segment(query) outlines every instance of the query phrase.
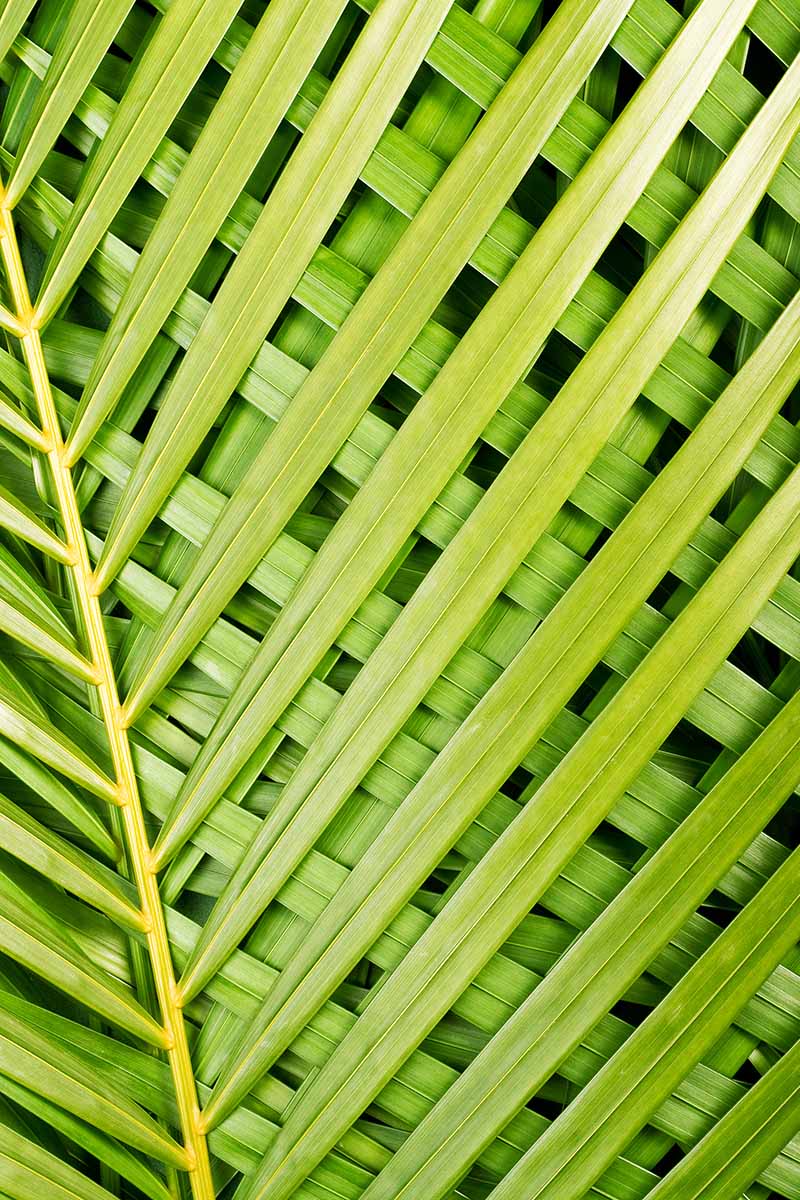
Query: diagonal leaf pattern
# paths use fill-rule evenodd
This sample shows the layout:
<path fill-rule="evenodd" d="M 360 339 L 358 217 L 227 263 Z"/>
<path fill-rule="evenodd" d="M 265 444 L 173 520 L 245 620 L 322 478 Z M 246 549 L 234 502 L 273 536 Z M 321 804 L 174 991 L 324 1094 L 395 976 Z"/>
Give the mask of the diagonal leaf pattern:
<path fill-rule="evenodd" d="M 800 293 L 800 5 L 790 0 L 104 0 L 7 0 L 0 18 L 0 1194 L 13 1200 L 290 1200 L 513 1200 L 594 1196 L 621 1200 L 800 1200 L 797 789 L 800 782 Z"/>

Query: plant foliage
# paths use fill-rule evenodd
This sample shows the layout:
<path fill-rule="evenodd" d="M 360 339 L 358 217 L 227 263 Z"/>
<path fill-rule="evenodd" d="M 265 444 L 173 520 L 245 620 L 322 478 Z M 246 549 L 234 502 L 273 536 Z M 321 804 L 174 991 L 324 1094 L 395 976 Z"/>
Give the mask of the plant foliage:
<path fill-rule="evenodd" d="M 800 576 L 800 0 L 4 0 L 0 12 L 0 1093 L 0 1200 L 581 1200 L 800 1200 Z"/>

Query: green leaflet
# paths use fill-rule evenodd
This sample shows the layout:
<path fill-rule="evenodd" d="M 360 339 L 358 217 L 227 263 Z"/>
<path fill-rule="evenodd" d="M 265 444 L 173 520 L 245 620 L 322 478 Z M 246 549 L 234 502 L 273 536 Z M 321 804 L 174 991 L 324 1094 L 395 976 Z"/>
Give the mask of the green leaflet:
<path fill-rule="evenodd" d="M 0 527 L 7 529 L 34 546 L 61 562 L 70 561 L 70 552 L 68 547 L 40 521 L 38 517 L 19 500 L 4 488 L 0 487 Z"/>
<path fill-rule="evenodd" d="M 134 1152 L 55 1105 L 16 1083 L 6 1076 L 3 1080 L 3 1090 L 5 1095 L 89 1152 L 119 1174 L 122 1179 L 129 1181 L 152 1200 L 168 1200 L 169 1194 L 160 1176 Z"/>
<path fill-rule="evenodd" d="M 36 719 L 17 698 L 8 692 L 0 681 L 0 733 L 18 746 L 42 762 L 111 804 L 118 804 L 118 793 L 115 785 L 86 755 L 45 718 Z"/>
<path fill-rule="evenodd" d="M 120 106 L 86 174 L 70 218 L 50 256 L 35 308 L 41 324 L 54 315 L 176 114 L 238 8 L 235 0 L 174 0 L 142 56 Z"/>
<path fill-rule="evenodd" d="M 96 1157 L 124 1179 L 129 1181 L 152 1200 L 170 1200 L 166 1187 L 159 1175 L 134 1152 L 59 1107 L 11 1080 L 7 1075 L 2 1082 L 3 1093 L 24 1109 L 44 1121 Z"/>
<path fill-rule="evenodd" d="M 236 195 L 241 191 L 343 9 L 345 0 L 330 0 L 324 7 L 306 0 L 287 0 L 286 4 L 270 5 L 240 58 L 223 93 L 181 173 L 135 271 L 94 365 L 75 419 L 75 427 L 70 439 L 70 454 L 77 460 L 113 407 L 210 244 Z"/>
<path fill-rule="evenodd" d="M 94 680 L 94 671 L 91 664 L 66 641 L 55 637 L 38 623 L 33 613 L 17 603 L 10 603 L 4 595 L 0 585 L 0 630 L 9 634 L 50 660 L 57 663 L 73 673 L 89 681 Z"/>
<path fill-rule="evenodd" d="M 150 660 L 141 667 L 146 686 L 133 689 L 127 705 L 132 718 L 162 688 L 201 632 L 245 579 L 314 481 L 321 474 L 484 235 L 535 155 L 629 6 L 623 2 L 600 7 L 577 0 L 561 8 L 434 190 L 349 315 L 337 339 L 304 382 L 272 436 L 270 450 L 263 446 L 208 540 L 163 632 L 158 635 Z M 467 433 L 452 462 L 457 466 L 472 440 Z M 542 65 L 552 59 L 563 63 L 563 70 L 546 74 Z M 365 590 L 381 574 L 385 564 L 364 577 Z M 394 556 L 393 541 L 384 557 L 387 563 Z M 396 542 L 400 545 L 408 534 L 402 531 Z"/>
<path fill-rule="evenodd" d="M 4 305 L 0 304 L 0 327 L 17 336 L 21 336 L 24 331 L 24 327 L 19 321 L 14 314 L 9 311 Z"/>
<path fill-rule="evenodd" d="M 125 1030 L 155 1046 L 164 1046 L 164 1032 L 127 990 L 101 968 L 94 965 L 68 934 L 60 931 L 57 922 L 31 900 L 23 897 L 18 886 L 9 878 L 4 881 L 0 897 L 0 929 L 5 953 L 12 959 Z"/>
<path fill-rule="evenodd" d="M 15 435 L 28 444 L 39 449 L 45 449 L 47 444 L 43 435 L 32 422 L 14 406 L 10 404 L 4 397 L 0 397 L 0 427 Z"/>
<path fill-rule="evenodd" d="M 216 732 L 207 742 L 176 805 L 176 817 L 161 833 L 157 852 L 163 864 L 221 794 L 319 658 L 322 650 L 357 608 L 458 465 L 502 399 L 534 356 L 603 244 L 611 238 L 624 214 L 622 204 L 633 201 L 660 159 L 660 135 L 668 143 L 694 105 L 696 95 L 689 81 L 702 84 L 712 75 L 722 55 L 707 57 L 702 70 L 681 75 L 684 54 L 694 60 L 700 46 L 726 47 L 724 39 L 697 37 L 691 27 L 646 83 L 608 141 L 551 216 L 453 354 L 388 450 L 329 541 L 245 676 Z M 218 523 L 153 653 L 158 666 L 143 692 L 130 698 L 133 711 L 158 691 L 190 642 L 183 640 L 183 650 L 170 654 L 170 634 L 180 643 L 180 619 L 197 634 L 220 609 L 218 601 L 228 597 L 228 582 L 240 579 L 236 562 L 243 542 L 241 578 L 247 575 L 267 546 L 271 530 L 264 517 L 276 500 L 262 485 L 269 451 L 266 444 L 249 477 Z M 733 37 L 738 18 L 722 5 L 719 12 L 702 9 L 711 29 L 718 19 Z M 224 767 L 214 756 L 235 728 L 241 750 L 235 759 L 226 754 Z M 348 565 L 359 562 L 359 590 L 354 589 Z M 654 120 L 651 137 L 641 138 L 642 121 Z M 673 69 L 686 85 L 673 92 Z M 279 667 L 292 673 L 288 680 L 281 679 Z M 536 51 L 531 51 L 531 69 L 537 68 Z M 307 382 L 313 397 L 313 371 Z M 407 232 L 412 238 L 419 216 Z"/>
<path fill-rule="evenodd" d="M 111 1193 L 85 1177 L 71 1166 L 27 1139 L 4 1123 L 0 1121 L 0 1186 L 11 1200 L 28 1200 L 39 1191 L 44 1183 L 52 1200 L 111 1200 Z"/>
<path fill-rule="evenodd" d="M 448 1182 L 458 1180 L 476 1151 L 489 1143 L 536 1089 L 538 1079 L 548 1076 L 636 976 L 646 968 L 658 950 L 691 914 L 766 822 L 758 818 L 776 810 L 800 779 L 797 763 L 800 698 L 795 698 L 729 771 L 629 885 L 564 956 L 408 1140 L 370 1190 L 370 1197 L 401 1194 L 411 1186 L 429 1189 L 432 1196 L 444 1194 Z"/>
<path fill-rule="evenodd" d="M 133 905 L 123 881 L 107 868 L 55 834 L 6 797 L 0 795 L 0 827 L 3 831 L 2 845 L 5 852 L 14 856 L 108 915 L 133 929 L 141 929 L 141 915 Z"/>
<path fill-rule="evenodd" d="M 68 20 L 55 51 L 43 86 L 39 91 L 22 135 L 23 151 L 6 186 L 6 203 L 13 207 L 30 184 L 92 77 L 132 4 L 132 0 L 113 0 L 99 5 L 92 0 L 82 0 L 71 8 Z"/>
<path fill-rule="evenodd" d="M 94 669 L 77 648 L 75 638 L 54 606 L 52 600 L 31 574 L 16 560 L 6 547 L 0 547 L 0 629 L 71 673 L 87 681 L 94 681 Z"/>
<path fill-rule="evenodd" d="M 215 914 L 207 921 L 197 958 L 213 940 L 229 948 L 237 942 L 231 931 L 243 932 L 262 908 L 252 895 L 238 899 L 256 873 L 275 882 L 275 859 L 263 857 L 273 845 L 284 872 L 314 843 L 309 819 L 293 820 L 307 796 L 323 778 L 313 810 L 321 816 L 320 797 L 324 795 L 332 813 L 430 686 L 461 643 L 466 622 L 474 622 L 566 498 L 612 426 L 620 418 L 692 310 L 736 234 L 731 222 L 726 227 L 728 245 L 708 235 L 719 227 L 718 195 L 727 209 L 733 193 L 745 219 L 749 208 L 739 181 L 729 194 L 727 184 L 730 175 L 755 187 L 750 206 L 756 202 L 759 185 L 750 166 L 751 146 L 759 144 L 757 130 L 749 144 L 744 139 L 598 340 L 437 563 L 380 646 L 320 740 L 245 856 Z M 793 79 L 774 110 L 780 129 L 783 102 L 791 113 Z M 344 789 L 330 787 L 329 767 L 350 777 Z M 698 277 L 685 270 L 685 246 L 697 247 L 702 242 L 692 262 Z M 792 116 L 775 149 L 777 159 L 792 134 Z M 774 164 L 761 159 L 766 179 L 774 172 Z M 504 361 L 510 376 L 514 368 L 507 345 Z M 288 854 L 289 837 L 297 838 L 297 850 Z M 387 707 L 377 705 L 378 697 L 393 696 Z M 220 939 L 219 928 L 226 923 L 230 934 Z M 368 722 L 374 732 L 369 740 L 363 734 Z M 759 119 L 771 121 L 767 105 Z M 280 841 L 285 826 L 290 834 Z"/>
<path fill-rule="evenodd" d="M 99 1084 L 96 1076 L 77 1056 L 4 1010 L 0 997 L 0 1071 L 78 1116 L 88 1120 L 92 1125 L 176 1167 L 185 1167 L 185 1153 L 143 1109 L 125 1096 Z"/>
<path fill-rule="evenodd" d="M 682 711 L 680 706 L 717 667 L 800 548 L 800 520 L 798 516 L 799 468 L 745 533 L 707 585 L 682 612 L 648 658 L 592 724 L 588 732 L 476 868 L 425 935 L 405 957 L 298 1104 L 248 1191 L 253 1198 L 268 1184 L 271 1196 L 288 1196 L 307 1165 L 333 1143 L 353 1108 L 360 1112 L 410 1050 L 436 1021 L 558 872 L 575 847 L 596 826 L 626 783 L 637 774 Z M 514 672 L 506 672 L 505 686 L 489 692 L 436 767 L 450 767 L 450 787 L 494 789 L 509 771 L 505 761 L 514 738 L 508 727 L 517 715 L 524 729 L 524 678 L 513 703 Z M 258 1048 L 219 1080 L 205 1119 L 216 1122 L 233 1105 L 260 1068 Z M 507 740 L 495 740 L 492 718 L 507 731 Z M 482 736 L 469 739 L 464 731 L 478 726 Z"/>
<path fill-rule="evenodd" d="M 800 298 L 799 0 L 393 0 L 247 0 L 9 1 L 0 18 L 0 250 L 0 476 L 0 1194 L 199 1200 L 551 1197 L 800 1197 L 793 1070 L 800 1029 L 795 831 L 800 691 Z"/>
<path fill-rule="evenodd" d="M 120 502 L 96 574 L 98 587 L 105 587 L 130 553 L 254 355 L 377 140 L 450 5 L 449 0 L 400 0 L 393 4 L 382 4 L 366 27 L 261 214 L 251 234 L 225 280 L 172 385 Z"/>
<path fill-rule="evenodd" d="M 778 955 L 796 938 L 800 913 L 797 871 L 800 852 L 796 851 L 655 1011 L 637 1030 L 611 1063 L 601 1071 L 559 1121 L 555 1122 L 541 1140 L 495 1190 L 496 1198 L 562 1196 L 571 1200 L 585 1194 L 586 1187 L 642 1124 L 650 1110 L 686 1071 L 686 1065 L 698 1059 L 719 1034 L 730 1012 L 736 1010 L 775 963 Z M 652 1054 L 640 1055 L 641 1047 L 653 1048 Z M 686 999 L 692 997 L 691 1009 L 687 1014 Z M 638 1067 L 629 1068 L 639 1056 Z"/>
<path fill-rule="evenodd" d="M 115 860 L 119 857 L 119 849 L 94 810 L 58 776 L 49 771 L 35 756 L 26 754 L 6 738 L 0 737 L 0 761 L 12 771 L 15 776 L 26 783 L 38 797 L 82 833 L 89 843 L 108 859 Z"/>
<path fill-rule="evenodd" d="M 0 546 L 0 589 L 8 602 L 26 611 L 45 630 L 56 639 L 75 647 L 75 640 L 68 624 L 56 607 L 53 597 L 35 576 L 30 566 L 26 566 L 18 560 L 7 546 Z"/>
<path fill-rule="evenodd" d="M 800 370 L 800 301 L 796 300 L 741 373 L 601 553 L 526 646 L 516 667 L 517 678 L 525 680 L 531 699 L 525 711 L 526 736 L 529 744 L 544 728 L 649 593 L 669 561 L 749 453 L 759 433 L 798 378 Z M 266 1038 L 271 1060 L 285 1047 L 347 968 L 363 954 L 372 936 L 410 895 L 479 810 L 485 798 L 478 792 L 468 803 L 455 792 L 456 808 L 441 801 L 449 762 L 409 796 L 397 817 L 362 859 L 271 994 L 249 1035 L 250 1045 Z M 224 958 L 254 913 L 264 906 L 280 869 L 278 856 L 267 855 L 236 908 L 227 909 L 215 943 L 205 935 L 184 977 L 185 992 L 192 994 Z M 584 623 L 580 637 L 569 636 L 589 604 L 593 604 L 593 619 Z M 345 953 L 342 930 L 350 930 L 350 945 Z M 278 842 L 278 852 L 286 855 L 287 839 Z M 712 468 L 707 466 L 713 448 L 718 453 Z"/>
<path fill-rule="evenodd" d="M 0 18 L 0 57 L 5 58 L 9 49 L 23 26 L 36 0 L 11 0 L 11 2 L 5 5 Z"/>
<path fill-rule="evenodd" d="M 725 1115 L 714 1129 L 651 1193 L 654 1200 L 712 1200 L 736 1200 L 750 1184 L 757 1174 L 768 1167 L 778 1151 L 796 1132 L 800 1124 L 798 1072 L 800 1049 L 800 1043 L 780 1059 L 740 1102 Z"/>

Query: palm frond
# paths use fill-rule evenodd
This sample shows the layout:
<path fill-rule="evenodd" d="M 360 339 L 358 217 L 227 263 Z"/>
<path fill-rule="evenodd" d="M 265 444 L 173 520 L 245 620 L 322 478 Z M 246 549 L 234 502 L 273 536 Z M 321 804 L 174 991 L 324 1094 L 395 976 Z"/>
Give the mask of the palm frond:
<path fill-rule="evenodd" d="M 291 1200 L 580 1200 L 800 1200 L 800 890 L 797 789 L 800 784 L 800 58 L 800 4 L 787 0 L 41 0 L 8 0 L 0 13 L 0 1021 L 0 1193 L 11 1200 Z"/>

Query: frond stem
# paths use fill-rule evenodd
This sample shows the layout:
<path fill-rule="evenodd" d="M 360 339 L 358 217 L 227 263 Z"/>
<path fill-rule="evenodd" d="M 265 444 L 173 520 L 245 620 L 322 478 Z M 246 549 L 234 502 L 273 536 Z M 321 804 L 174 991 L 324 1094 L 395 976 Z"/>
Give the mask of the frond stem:
<path fill-rule="evenodd" d="M 164 1028 L 164 1046 L 171 1068 L 194 1200 L 215 1200 L 206 1138 L 202 1125 L 183 1012 L 179 1003 L 164 914 L 153 865 L 127 730 L 123 726 L 114 670 L 98 597 L 93 586 L 92 571 L 71 472 L 66 461 L 65 447 L 43 354 L 36 313 L 32 306 L 11 214 L 0 183 L 0 241 L 23 348 L 42 427 L 49 445 L 47 455 L 70 556 L 68 568 L 72 573 L 86 635 L 110 750 L 130 858 L 146 926 L 145 934 Z"/>

